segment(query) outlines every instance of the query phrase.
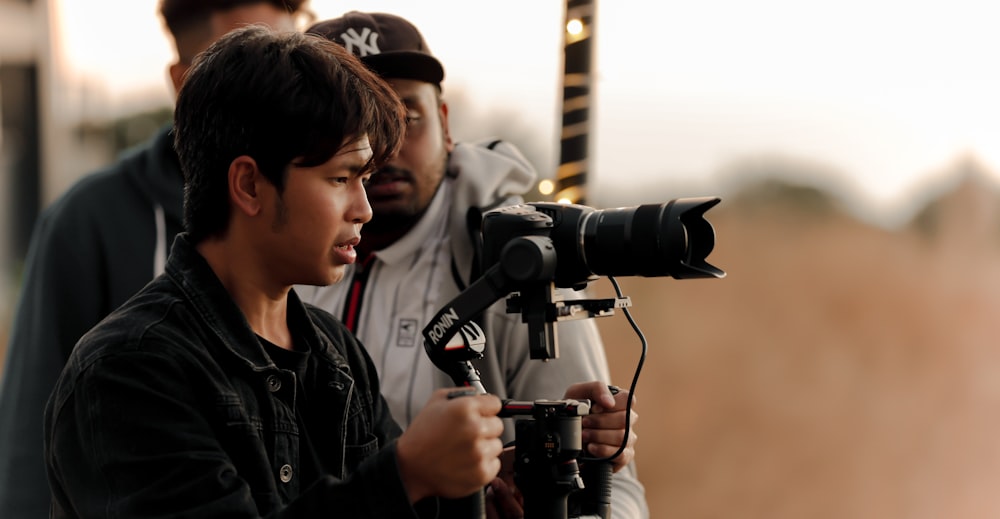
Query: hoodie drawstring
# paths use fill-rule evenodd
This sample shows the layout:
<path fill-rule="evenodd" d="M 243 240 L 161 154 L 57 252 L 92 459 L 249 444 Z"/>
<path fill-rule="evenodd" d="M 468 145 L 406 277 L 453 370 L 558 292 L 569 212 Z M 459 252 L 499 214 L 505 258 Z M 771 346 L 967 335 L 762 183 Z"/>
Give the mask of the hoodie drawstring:
<path fill-rule="evenodd" d="M 154 208 L 154 212 L 156 231 L 156 244 L 154 252 L 153 265 L 153 278 L 164 272 L 166 259 L 166 249 L 167 245 L 166 240 L 166 227 L 164 210 L 161 205 L 156 204 Z"/>

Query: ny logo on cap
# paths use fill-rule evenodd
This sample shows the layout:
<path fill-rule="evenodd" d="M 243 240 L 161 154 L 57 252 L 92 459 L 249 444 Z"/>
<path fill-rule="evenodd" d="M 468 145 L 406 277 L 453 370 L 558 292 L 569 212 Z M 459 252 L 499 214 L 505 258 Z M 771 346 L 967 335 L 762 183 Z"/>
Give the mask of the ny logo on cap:
<path fill-rule="evenodd" d="M 377 44 L 378 34 L 367 27 L 362 29 L 360 34 L 353 28 L 348 29 L 340 35 L 344 42 L 344 45 L 347 50 L 361 57 L 380 54 L 381 52 Z"/>

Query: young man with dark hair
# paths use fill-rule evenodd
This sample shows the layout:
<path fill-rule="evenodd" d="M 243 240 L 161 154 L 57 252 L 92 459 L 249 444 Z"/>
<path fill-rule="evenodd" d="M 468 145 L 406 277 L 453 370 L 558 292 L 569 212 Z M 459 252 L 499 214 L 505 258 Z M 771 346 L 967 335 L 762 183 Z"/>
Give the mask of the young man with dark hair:
<path fill-rule="evenodd" d="M 14 319 L 0 389 L 0 517 L 12 519 L 45 517 L 50 504 L 42 448 L 42 414 L 46 401 L 73 346 L 84 333 L 163 270 L 169 246 L 182 227 L 182 175 L 173 148 L 169 127 L 165 127 L 146 143 L 126 153 L 112 165 L 82 178 L 40 215 L 33 234 Z M 194 56 L 231 29 L 254 23 L 263 23 L 275 28 L 292 30 L 302 25 L 307 0 L 160 0 L 160 13 L 176 48 L 177 59 L 168 69 L 176 92 Z"/>
<path fill-rule="evenodd" d="M 500 400 L 488 395 L 447 399 L 446 391 L 436 393 L 408 432 L 402 435 L 384 405 L 373 366 L 356 339 L 330 315 L 300 303 L 291 286 L 336 283 L 354 258 L 361 226 L 372 217 L 364 187 L 374 169 L 396 151 L 403 131 L 404 111 L 386 85 L 340 47 L 316 37 L 253 26 L 230 32 L 197 58 L 179 94 L 175 115 L 175 144 L 185 175 L 184 232 L 175 239 L 164 272 L 84 336 L 74 350 L 45 410 L 46 457 L 53 494 L 53 517 L 313 517 L 336 514 L 346 517 L 417 517 L 419 509 L 437 513 L 430 496 L 459 497 L 473 493 L 495 476 L 500 466 Z"/>
<path fill-rule="evenodd" d="M 470 230 L 476 231 L 477 216 L 489 209 L 523 202 L 521 195 L 531 188 L 537 173 L 515 147 L 501 140 L 456 144 L 449 130 L 449 106 L 442 96 L 444 67 L 431 53 L 421 32 L 407 20 L 394 14 L 351 11 L 340 17 L 315 23 L 307 30 L 344 46 L 391 85 L 407 107 L 407 127 L 402 149 L 373 178 L 367 191 L 375 216 L 363 229 L 358 262 L 347 267 L 348 283 L 299 290 L 304 299 L 337 315 L 360 339 L 376 362 L 386 399 L 397 422 L 406 427 L 435 390 L 455 383 L 431 363 L 424 351 L 420 330 L 452 299 L 474 281 L 477 253 Z M 562 356 L 545 362 L 529 358 L 527 326 L 500 301 L 489 309 L 482 320 L 487 346 L 482 359 L 476 361 L 485 389 L 503 399 L 531 400 L 555 399 L 570 382 L 581 380 L 611 381 L 603 344 L 592 319 L 557 323 Z M 630 445 L 628 455 L 616 459 L 611 511 L 615 519 L 641 519 L 649 516 L 643 488 L 637 476 Z M 587 456 L 604 457 L 612 455 L 618 445 L 585 436 Z M 599 410 L 624 414 L 628 392 L 622 390 L 615 398 L 614 405 Z M 508 419 L 503 440 L 513 441 L 515 429 Z M 566 299 L 582 297 L 571 292 Z"/>

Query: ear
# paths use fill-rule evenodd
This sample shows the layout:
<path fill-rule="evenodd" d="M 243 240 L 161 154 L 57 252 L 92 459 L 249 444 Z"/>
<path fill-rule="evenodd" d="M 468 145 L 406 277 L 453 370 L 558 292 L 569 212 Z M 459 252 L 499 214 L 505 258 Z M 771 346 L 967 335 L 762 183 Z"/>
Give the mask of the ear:
<path fill-rule="evenodd" d="M 175 96 L 179 93 L 182 83 L 187 72 L 190 67 L 188 65 L 178 62 L 174 62 L 169 67 L 169 73 L 172 84 L 174 88 L 174 92 Z"/>
<path fill-rule="evenodd" d="M 448 116 L 448 106 L 446 102 L 442 100 L 439 104 L 439 117 L 441 122 L 444 142 L 448 153 L 452 152 L 454 148 L 454 143 L 450 134 L 450 130 Z"/>
<path fill-rule="evenodd" d="M 231 202 L 234 210 L 240 211 L 249 216 L 255 216 L 261 212 L 262 204 L 258 187 L 258 182 L 265 179 L 261 174 L 254 159 L 243 154 L 232 161 L 228 171 L 228 185 Z"/>

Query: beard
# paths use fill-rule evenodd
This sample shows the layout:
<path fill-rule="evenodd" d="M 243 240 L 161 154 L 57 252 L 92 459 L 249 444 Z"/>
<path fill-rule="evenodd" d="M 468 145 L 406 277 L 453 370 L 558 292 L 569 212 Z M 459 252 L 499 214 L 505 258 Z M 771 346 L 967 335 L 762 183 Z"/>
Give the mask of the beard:
<path fill-rule="evenodd" d="M 379 235 L 404 232 L 412 227 L 426 211 L 426 207 L 421 211 L 402 211 L 396 210 L 382 211 L 375 213 L 370 221 L 364 224 L 362 231 L 363 235 L 367 233 Z"/>
<path fill-rule="evenodd" d="M 398 178 L 407 179 L 415 189 L 419 178 L 424 179 L 425 185 L 428 179 L 436 177 L 436 183 L 430 193 L 423 194 L 416 192 L 408 196 L 378 198 L 370 196 L 369 200 L 373 211 L 373 218 L 363 226 L 363 231 L 373 235 L 400 236 L 416 225 L 426 212 L 435 196 L 445 182 L 448 153 L 443 150 L 427 167 L 427 172 L 421 175 L 405 169 L 388 166 L 383 167 L 375 176 L 382 175 L 388 179 Z"/>
<path fill-rule="evenodd" d="M 275 215 L 271 223 L 271 228 L 273 232 L 277 233 L 283 230 L 288 220 L 287 206 L 283 202 L 283 198 L 279 195 L 275 203 Z"/>

